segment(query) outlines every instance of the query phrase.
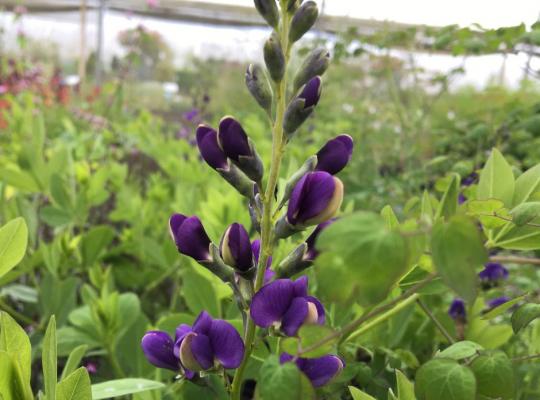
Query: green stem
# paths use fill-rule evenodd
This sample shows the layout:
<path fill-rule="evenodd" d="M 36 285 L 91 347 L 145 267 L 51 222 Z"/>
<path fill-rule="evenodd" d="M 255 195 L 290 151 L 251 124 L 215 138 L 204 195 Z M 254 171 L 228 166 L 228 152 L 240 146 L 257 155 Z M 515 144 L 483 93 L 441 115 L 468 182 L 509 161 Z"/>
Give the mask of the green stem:
<path fill-rule="evenodd" d="M 513 358 L 512 361 L 516 363 L 522 362 L 535 361 L 533 362 L 540 361 L 540 353 L 538 354 L 536 354 L 525 356 Z"/>
<path fill-rule="evenodd" d="M 22 323 L 26 325 L 32 325 L 35 323 L 32 319 L 17 311 L 5 302 L 4 301 L 4 300 L 0 298 L 0 308 L 9 314 L 17 320 Z"/>
<path fill-rule="evenodd" d="M 441 333 L 448 341 L 451 344 L 455 343 L 454 339 L 444 327 L 440 322 L 429 309 L 422 301 L 423 300 L 418 299 L 417 302 L 420 307 L 424 312 L 432 321 L 439 330 Z"/>
<path fill-rule="evenodd" d="M 266 266 L 268 260 L 272 253 L 274 244 L 272 234 L 273 221 L 272 211 L 274 200 L 274 195 L 279 175 L 281 163 L 284 151 L 285 143 L 283 132 L 283 122 L 287 101 L 287 70 L 282 80 L 276 87 L 275 100 L 276 98 L 276 116 L 273 125 L 273 135 L 272 156 L 268 181 L 262 200 L 263 208 L 263 213 L 261 223 L 261 254 L 257 268 L 254 292 L 256 293 L 263 285 Z M 245 348 L 245 353 L 241 364 L 236 371 L 231 388 L 231 400 L 240 400 L 242 382 L 244 373 L 252 352 L 256 328 L 251 316 L 248 320 L 244 338 Z M 290 57 L 290 47 L 288 39 L 289 31 L 289 17 L 282 3 L 282 19 L 283 23 L 280 36 L 282 47 L 285 51 L 285 65 L 287 65 Z"/>
<path fill-rule="evenodd" d="M 120 365 L 118 360 L 114 351 L 114 347 L 112 346 L 107 346 L 106 351 L 107 349 L 107 354 L 109 362 L 110 363 L 117 378 L 124 378 L 125 374 L 121 366 Z"/>

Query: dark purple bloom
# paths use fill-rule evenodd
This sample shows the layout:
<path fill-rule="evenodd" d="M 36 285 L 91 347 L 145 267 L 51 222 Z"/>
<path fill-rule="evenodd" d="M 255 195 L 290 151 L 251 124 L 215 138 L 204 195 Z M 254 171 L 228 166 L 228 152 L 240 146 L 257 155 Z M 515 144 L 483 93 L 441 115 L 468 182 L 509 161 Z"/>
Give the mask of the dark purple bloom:
<path fill-rule="evenodd" d="M 197 144 L 202 157 L 213 169 L 227 169 L 228 165 L 227 158 L 218 143 L 217 134 L 216 130 L 204 125 L 200 125 L 197 129 L 196 134 Z"/>
<path fill-rule="evenodd" d="M 344 367 L 344 362 L 340 357 L 333 355 L 327 355 L 319 358 L 299 358 L 294 362 L 297 366 L 308 378 L 314 387 L 320 387 L 325 385 L 338 375 Z M 290 362 L 295 358 L 288 353 L 282 353 L 280 357 L 280 363 L 283 364 L 287 362 Z"/>
<path fill-rule="evenodd" d="M 250 311 L 251 316 L 256 325 L 265 328 L 272 326 L 279 327 L 287 336 L 294 336 L 302 325 L 307 324 L 324 324 L 325 318 L 325 313 L 324 308 L 317 298 L 307 295 L 308 279 L 305 275 L 294 281 L 287 279 L 278 279 L 262 287 L 255 295 L 252 300 Z"/>
<path fill-rule="evenodd" d="M 487 263 L 482 271 L 479 272 L 478 277 L 483 281 L 487 281 L 496 282 L 508 278 L 509 271 L 502 265 L 498 263 Z"/>
<path fill-rule="evenodd" d="M 176 340 L 174 346 L 174 354 L 180 361 L 183 368 L 187 370 L 186 376 L 193 372 L 198 372 L 212 368 L 217 361 L 226 369 L 238 368 L 244 356 L 244 344 L 239 334 L 231 324 L 223 320 L 213 319 L 207 312 L 203 311 L 198 316 L 192 327 L 185 324 L 180 325 L 176 330 Z"/>
<path fill-rule="evenodd" d="M 221 256 L 225 262 L 227 264 L 243 272 L 247 271 L 254 266 L 254 261 L 252 247 L 248 233 L 242 225 L 237 223 L 234 223 L 228 227 L 221 240 L 220 249 Z"/>
<path fill-rule="evenodd" d="M 466 307 L 464 301 L 461 299 L 454 299 L 451 304 L 449 308 L 448 313 L 451 318 L 455 320 L 464 320 L 466 317 Z"/>
<path fill-rule="evenodd" d="M 343 199 L 343 184 L 339 179 L 326 172 L 319 171 L 306 174 L 300 179 L 292 191 L 288 206 L 287 215 L 287 220 L 291 225 L 306 226 L 319 224 L 328 220 L 336 214 L 340 206 Z"/>
<path fill-rule="evenodd" d="M 463 204 L 467 201 L 467 197 L 462 193 L 459 193 L 458 198 L 458 204 Z"/>
<path fill-rule="evenodd" d="M 202 262 L 211 260 L 210 250 L 209 249 L 211 241 L 206 233 L 202 224 L 198 217 L 194 216 L 190 217 L 180 214 L 174 214 L 170 217 L 169 224 L 170 232 L 179 252 L 193 258 L 197 261 Z"/>
<path fill-rule="evenodd" d="M 218 135 L 218 140 L 223 151 L 227 157 L 238 162 L 241 156 L 248 157 L 253 156 L 247 135 L 239 122 L 231 117 L 225 117 L 220 121 Z"/>
<path fill-rule="evenodd" d="M 322 82 L 321 77 L 317 76 L 309 81 L 304 87 L 301 92 L 297 97 L 305 100 L 304 109 L 316 106 L 318 103 L 320 98 L 322 86 Z"/>
<path fill-rule="evenodd" d="M 264 284 L 267 284 L 274 279 L 275 273 L 271 268 L 272 260 L 272 256 L 270 256 L 267 261 L 266 266 L 264 280 Z M 252 249 L 255 260 L 255 263 L 258 264 L 259 260 L 261 243 L 260 239 L 257 239 L 252 242 Z"/>
<path fill-rule="evenodd" d="M 150 363 L 159 368 L 169 369 L 177 372 L 180 368 L 179 360 L 174 356 L 174 343 L 171 337 L 166 332 L 158 331 L 148 331 L 143 337 L 141 343 L 142 349 L 146 357 Z"/>
<path fill-rule="evenodd" d="M 199 114 L 199 110 L 195 108 L 185 113 L 184 114 L 184 118 L 189 121 L 193 121 L 198 115 Z"/>
<path fill-rule="evenodd" d="M 331 219 L 321 224 L 319 224 L 309 237 L 306 239 L 307 249 L 304 255 L 303 259 L 309 261 L 313 261 L 319 254 L 315 247 L 316 241 L 321 232 L 335 221 L 335 219 Z"/>
<path fill-rule="evenodd" d="M 511 300 L 510 299 L 510 298 L 506 296 L 500 296 L 502 297 L 495 298 L 491 300 L 488 301 L 487 304 L 490 309 L 493 308 L 497 307 Z"/>
<path fill-rule="evenodd" d="M 343 134 L 329 141 L 321 148 L 317 154 L 317 164 L 315 170 L 318 171 L 324 171 L 334 175 L 341 171 L 348 163 L 352 155 L 354 143 L 350 135 Z"/>
<path fill-rule="evenodd" d="M 467 186 L 471 186 L 474 182 L 475 183 L 478 178 L 478 174 L 475 172 L 473 172 L 462 180 L 461 185 L 467 187 Z"/>

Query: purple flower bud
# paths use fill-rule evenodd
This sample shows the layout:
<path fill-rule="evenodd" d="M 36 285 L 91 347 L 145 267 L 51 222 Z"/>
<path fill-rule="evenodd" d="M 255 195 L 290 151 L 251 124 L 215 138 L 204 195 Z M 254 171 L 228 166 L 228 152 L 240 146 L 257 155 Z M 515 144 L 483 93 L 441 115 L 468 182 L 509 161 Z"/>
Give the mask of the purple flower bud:
<path fill-rule="evenodd" d="M 254 266 L 253 253 L 251 244 L 248 233 L 242 225 L 237 223 L 234 223 L 228 227 L 222 238 L 220 246 L 220 254 L 225 263 L 243 272 L 250 270 Z"/>
<path fill-rule="evenodd" d="M 309 81 L 304 87 L 301 92 L 297 97 L 297 98 L 305 100 L 304 109 L 316 106 L 318 103 L 320 98 L 322 87 L 322 80 L 320 76 L 316 76 Z"/>
<path fill-rule="evenodd" d="M 489 300 L 487 303 L 488 307 L 491 309 L 499 306 L 510 301 L 510 298 L 506 296 L 502 296 Z"/>
<path fill-rule="evenodd" d="M 250 311 L 251 316 L 256 325 L 265 328 L 272 326 L 279 328 L 288 336 L 295 336 L 302 325 L 307 324 L 324 324 L 325 318 L 325 313 L 324 308 L 317 298 L 307 295 L 308 278 L 303 276 L 294 281 L 287 279 L 278 279 L 262 287 L 254 296 L 252 300 Z"/>
<path fill-rule="evenodd" d="M 218 140 L 223 151 L 227 157 L 235 161 L 239 161 L 240 156 L 249 157 L 253 156 L 249 143 L 247 135 L 239 122 L 231 117 L 225 117 L 220 121 L 218 135 Z"/>
<path fill-rule="evenodd" d="M 348 163 L 352 155 L 353 147 L 353 141 L 351 136 L 343 134 L 329 141 L 321 148 L 317 154 L 317 164 L 315 170 L 318 171 L 324 171 L 334 175 L 341 171 Z"/>
<path fill-rule="evenodd" d="M 478 178 L 478 175 L 475 171 L 468 176 L 462 180 L 461 185 L 465 187 L 470 186 L 475 183 Z"/>
<path fill-rule="evenodd" d="M 454 299 L 451 304 L 449 308 L 448 313 L 451 318 L 455 320 L 465 320 L 466 316 L 466 307 L 464 301 L 460 299 Z"/>
<path fill-rule="evenodd" d="M 202 157 L 213 169 L 227 169 L 228 165 L 227 158 L 218 143 L 217 136 L 217 132 L 213 129 L 204 125 L 200 125 L 197 129 L 196 134 L 197 144 Z"/>
<path fill-rule="evenodd" d="M 223 320 L 213 319 L 207 312 L 203 311 L 198 316 L 192 327 L 185 324 L 180 325 L 176 331 L 176 341 L 174 345 L 174 353 L 179 360 L 181 365 L 186 371 L 187 376 L 191 375 L 195 372 L 211 369 L 217 362 L 227 369 L 236 368 L 240 365 L 244 355 L 244 344 L 239 334 L 231 324 Z"/>
<path fill-rule="evenodd" d="M 464 204 L 467 200 L 467 198 L 463 193 L 459 193 L 458 198 L 458 204 L 460 205 Z"/>
<path fill-rule="evenodd" d="M 343 184 L 339 179 L 326 172 L 319 171 L 306 174 L 296 185 L 292 191 L 288 206 L 287 215 L 287 222 L 293 226 L 308 226 L 322 223 L 334 217 L 341 205 L 343 198 Z"/>
<path fill-rule="evenodd" d="M 333 355 L 327 355 L 319 358 L 300 358 L 296 359 L 295 363 L 300 370 L 308 377 L 314 387 L 320 387 L 325 385 L 332 381 L 341 372 L 344 367 L 344 362 L 340 357 Z M 280 357 L 280 363 L 282 364 L 293 361 L 294 357 L 287 353 L 282 353 Z"/>
<path fill-rule="evenodd" d="M 97 373 L 98 369 L 97 363 L 89 361 L 84 366 L 90 375 L 93 375 Z"/>
<path fill-rule="evenodd" d="M 480 271 L 478 275 L 481 280 L 487 282 L 497 282 L 501 280 L 507 279 L 509 274 L 508 270 L 502 265 L 498 263 L 487 263 L 482 271 Z"/>
<path fill-rule="evenodd" d="M 170 233 L 180 253 L 191 257 L 197 261 L 202 262 L 212 260 L 209 249 L 211 241 L 206 233 L 202 224 L 198 217 L 194 216 L 190 217 L 180 214 L 173 214 L 169 221 Z"/>
<path fill-rule="evenodd" d="M 160 331 L 148 331 L 143 337 L 141 343 L 142 349 L 146 357 L 150 363 L 159 368 L 169 369 L 174 371 L 178 371 L 180 367 L 179 361 L 173 354 L 174 343 L 171 337 L 167 333 Z"/>
<path fill-rule="evenodd" d="M 321 232 L 335 221 L 335 219 L 331 219 L 321 224 L 319 224 L 309 237 L 306 239 L 307 249 L 304 255 L 303 259 L 306 261 L 313 261 L 317 257 L 319 253 L 315 247 L 316 241 Z"/>

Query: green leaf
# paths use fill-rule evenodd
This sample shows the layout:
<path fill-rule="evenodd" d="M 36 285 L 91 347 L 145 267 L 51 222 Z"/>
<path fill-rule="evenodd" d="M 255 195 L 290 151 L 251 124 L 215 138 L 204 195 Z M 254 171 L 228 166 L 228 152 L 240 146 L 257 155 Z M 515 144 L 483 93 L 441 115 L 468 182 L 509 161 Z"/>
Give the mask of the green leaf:
<path fill-rule="evenodd" d="M 57 396 L 58 400 L 92 400 L 92 393 L 91 384 L 88 372 L 83 366 L 73 372 L 60 382 L 59 383 L 57 389 Z"/>
<path fill-rule="evenodd" d="M 381 215 L 384 219 L 387 225 L 388 229 L 394 229 L 399 227 L 399 221 L 392 208 L 390 205 L 386 205 L 381 211 Z"/>
<path fill-rule="evenodd" d="M 353 399 L 354 400 L 376 400 L 375 398 L 367 394 L 359 389 L 352 386 L 348 386 L 351 395 Z"/>
<path fill-rule="evenodd" d="M 513 205 L 516 206 L 522 203 L 529 201 L 536 193 L 540 192 L 540 164 L 531 168 L 518 177 L 515 183 L 515 189 L 513 201 Z"/>
<path fill-rule="evenodd" d="M 0 349 L 0 399 L 5 400 L 27 400 L 32 398 L 31 392 L 27 391 L 25 392 L 25 385 L 23 382 L 23 378 L 21 376 L 21 372 L 13 358 L 10 354 Z M 26 385 L 29 389 L 29 381 Z"/>
<path fill-rule="evenodd" d="M 440 223 L 434 226 L 431 246 L 434 263 L 438 271 L 444 282 L 460 296 L 468 302 L 473 302 L 477 293 L 477 276 L 476 269 L 487 261 L 487 254 L 476 226 L 469 218 L 461 216 L 455 216 L 447 223 Z"/>
<path fill-rule="evenodd" d="M 341 299 L 347 299 L 356 289 L 355 300 L 362 305 L 367 306 L 379 303 L 385 299 L 392 288 L 407 271 L 408 265 L 408 256 L 407 241 L 399 232 L 389 229 L 383 218 L 375 214 L 364 212 L 358 212 L 346 218 L 340 219 L 323 231 L 317 241 L 317 245 L 323 252 L 316 262 L 322 267 L 315 270 L 320 277 L 321 290 L 330 292 L 332 297 L 337 296 Z"/>
<path fill-rule="evenodd" d="M 0 278 L 17 265 L 21 261 L 25 254 L 28 240 L 28 230 L 24 219 L 20 217 L 10 221 L 0 228 Z"/>
<path fill-rule="evenodd" d="M 518 333 L 536 319 L 540 317 L 540 304 L 527 303 L 521 306 L 514 312 L 511 318 L 512 328 L 514 333 Z"/>
<path fill-rule="evenodd" d="M 540 202 L 524 202 L 519 205 L 510 211 L 510 215 L 512 216 L 512 221 L 515 225 L 520 226 L 526 225 L 531 222 L 540 215 Z"/>
<path fill-rule="evenodd" d="M 461 360 L 476 355 L 481 350 L 483 350 L 483 347 L 476 343 L 468 340 L 464 340 L 453 344 L 444 350 L 436 354 L 436 357 L 441 358 L 447 358 L 457 360 Z"/>
<path fill-rule="evenodd" d="M 449 183 L 443 196 L 439 204 L 436 214 L 436 218 L 449 218 L 455 214 L 457 209 L 458 203 L 459 187 L 460 179 L 459 175 L 454 173 L 455 174 L 451 174 L 451 178 Z"/>
<path fill-rule="evenodd" d="M 298 337 L 289 337 L 281 341 L 282 351 L 290 354 L 295 355 L 304 349 L 306 349 L 335 333 L 333 329 L 329 327 L 321 325 L 314 324 L 312 325 L 305 325 L 300 328 L 298 332 Z M 322 356 L 329 353 L 335 352 L 335 346 L 339 338 L 338 336 L 323 345 L 311 351 L 302 354 L 302 358 L 314 358 Z"/>
<path fill-rule="evenodd" d="M 512 250 L 521 250 L 523 251 L 540 249 L 540 229 L 534 226 L 526 225 L 518 227 L 511 223 L 506 226 L 500 231 L 504 233 L 494 241 L 496 242 L 492 246 Z M 540 219 L 537 219 L 533 222 L 540 223 Z"/>
<path fill-rule="evenodd" d="M 408 379 L 401 371 L 396 369 L 396 378 L 397 382 L 398 400 L 416 400 L 414 392 L 414 384 L 408 380 Z"/>
<path fill-rule="evenodd" d="M 504 219 L 510 219 L 509 217 L 508 210 L 504 207 L 504 203 L 500 200 L 494 199 L 490 199 L 486 200 L 472 200 L 467 203 L 467 214 L 476 217 L 482 224 L 484 228 L 491 229 L 495 229 L 509 223 Z"/>
<path fill-rule="evenodd" d="M 163 383 L 156 381 L 138 378 L 127 378 L 125 379 L 121 379 L 108 381 L 101 383 L 92 385 L 92 399 L 95 400 L 112 398 L 121 396 L 153 390 L 159 390 L 166 387 Z"/>
<path fill-rule="evenodd" d="M 217 316 L 221 314 L 220 310 L 220 306 L 215 289 L 211 282 L 192 268 L 184 270 L 183 279 L 183 295 L 189 309 L 197 316 L 202 310 L 207 310 L 212 315 Z"/>
<path fill-rule="evenodd" d="M 40 211 L 40 216 L 43 221 L 47 224 L 53 227 L 59 227 L 67 225 L 71 222 L 72 218 L 72 214 L 67 210 L 51 206 L 44 206 Z"/>
<path fill-rule="evenodd" d="M 5 312 L 1 312 L 0 317 L 0 325 L 1 329 L 0 336 L 0 351 L 4 351 L 10 355 L 14 361 L 15 367 L 19 369 L 21 373 L 21 378 L 24 383 L 30 385 L 31 369 L 31 348 L 30 341 L 26 333 L 15 321 L 11 316 Z"/>
<path fill-rule="evenodd" d="M 525 294 L 520 296 L 506 302 L 500 305 L 489 310 L 489 311 L 482 315 L 482 319 L 485 320 L 489 320 L 501 315 L 513 307 L 527 296 L 527 294 Z"/>
<path fill-rule="evenodd" d="M 114 231 L 111 227 L 105 226 L 97 226 L 88 231 L 83 237 L 81 241 L 81 254 L 84 266 L 92 266 L 100 257 L 107 247 L 112 241 L 115 235 Z"/>
<path fill-rule="evenodd" d="M 485 306 L 484 299 L 478 298 L 471 308 L 469 313 L 470 317 L 465 336 L 469 340 L 475 342 L 487 349 L 494 349 L 503 345 L 513 336 L 512 328 L 507 324 L 493 324 L 483 319 L 481 313 Z"/>
<path fill-rule="evenodd" d="M 511 361 L 505 353 L 501 351 L 493 351 L 481 355 L 474 359 L 470 366 L 476 378 L 477 384 L 477 394 L 485 396 L 489 398 L 507 400 L 515 399 L 515 384 L 514 369 Z"/>
<path fill-rule="evenodd" d="M 63 369 L 62 374 L 60 380 L 63 380 L 69 375 L 76 370 L 85 354 L 88 349 L 88 345 L 80 345 L 75 348 L 70 354 Z"/>
<path fill-rule="evenodd" d="M 314 390 L 306 376 L 301 372 L 294 363 L 288 362 L 281 365 L 277 357 L 273 355 L 266 359 L 260 370 L 259 388 L 259 392 L 263 400 L 307 400 L 316 398 Z"/>
<path fill-rule="evenodd" d="M 57 349 L 56 326 L 56 321 L 54 315 L 50 319 L 43 341 L 42 348 L 42 362 L 45 392 L 48 400 L 55 400 L 56 396 L 57 372 Z"/>
<path fill-rule="evenodd" d="M 472 371 L 468 368 L 459 364 L 457 361 L 449 359 L 433 359 L 425 364 L 417 371 L 415 387 L 415 393 L 418 400 L 475 400 L 476 390 L 476 380 Z"/>
<path fill-rule="evenodd" d="M 52 198 L 56 204 L 60 208 L 68 210 L 72 208 L 72 202 L 68 190 L 67 186 L 63 179 L 56 173 L 51 176 L 50 181 L 50 190 Z"/>
<path fill-rule="evenodd" d="M 503 201 L 506 206 L 510 207 L 513 201 L 515 184 L 514 175 L 511 167 L 500 152 L 494 148 L 480 175 L 477 191 L 477 199 L 481 200 L 492 199 L 497 199 Z"/>

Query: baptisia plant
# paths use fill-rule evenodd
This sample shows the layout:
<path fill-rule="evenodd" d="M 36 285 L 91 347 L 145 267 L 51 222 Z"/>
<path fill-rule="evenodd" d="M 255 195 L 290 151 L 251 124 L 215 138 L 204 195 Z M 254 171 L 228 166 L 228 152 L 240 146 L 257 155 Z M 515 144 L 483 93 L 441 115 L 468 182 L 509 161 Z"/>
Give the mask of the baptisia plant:
<path fill-rule="evenodd" d="M 292 71 L 289 65 L 293 45 L 313 26 L 318 16 L 317 3 L 288 0 L 255 0 L 255 7 L 273 30 L 263 49 L 265 66 L 251 65 L 246 70 L 246 85 L 255 100 L 272 120 L 272 152 L 266 167 L 247 131 L 239 120 L 232 116 L 223 117 L 217 126 L 201 125 L 196 130 L 197 145 L 202 159 L 246 199 L 246 209 L 251 217 L 252 227 L 233 222 L 225 228 L 218 245 L 211 240 L 199 218 L 178 213 L 172 215 L 169 220 L 170 234 L 179 252 L 189 257 L 231 286 L 243 322 L 242 335 L 227 321 L 212 318 L 206 311 L 202 312 L 192 326 L 179 325 L 173 337 L 162 331 L 150 331 L 142 338 L 142 349 L 149 362 L 158 367 L 174 371 L 179 377 L 204 384 L 204 378 L 211 374 L 220 374 L 233 400 L 240 400 L 247 367 L 256 346 L 260 346 L 271 336 L 286 340 L 300 336 L 303 327 L 324 326 L 326 313 L 323 304 L 309 293 L 308 277 L 297 275 L 311 266 L 318 254 L 316 242 L 321 232 L 335 220 L 343 200 L 344 185 L 336 175 L 347 165 L 353 153 L 353 139 L 348 135 L 343 134 L 329 140 L 293 174 L 285 180 L 285 185 L 279 189 L 280 167 L 287 147 L 303 124 L 314 112 L 321 97 L 323 82 L 321 77 L 329 66 L 329 52 L 325 49 L 317 49 L 308 55 L 298 70 Z M 336 354 L 319 354 L 314 358 L 285 351 L 279 344 L 271 349 L 280 366 L 292 363 L 313 387 L 325 386 L 344 369 L 344 361 Z M 289 255 L 278 261 L 272 271 L 273 250 L 278 241 L 303 232 L 310 230 Z M 274 197 L 281 192 L 279 201 Z"/>

